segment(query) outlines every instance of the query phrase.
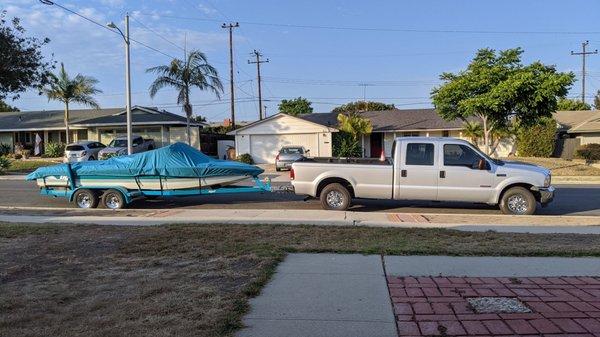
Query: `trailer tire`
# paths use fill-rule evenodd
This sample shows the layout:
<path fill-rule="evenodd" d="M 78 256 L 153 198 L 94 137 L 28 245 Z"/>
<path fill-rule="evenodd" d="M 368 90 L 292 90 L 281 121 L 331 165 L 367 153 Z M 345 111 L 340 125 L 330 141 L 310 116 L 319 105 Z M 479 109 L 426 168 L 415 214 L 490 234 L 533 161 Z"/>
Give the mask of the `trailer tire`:
<path fill-rule="evenodd" d="M 102 202 L 104 206 L 109 209 L 123 209 L 126 205 L 126 201 L 123 195 L 119 190 L 114 189 L 110 189 L 105 191 L 102 198 Z"/>
<path fill-rule="evenodd" d="M 89 189 L 80 189 L 75 192 L 73 199 L 74 203 L 80 208 L 86 209 L 91 208 L 96 208 L 99 202 L 99 198 L 97 192 Z"/>
<path fill-rule="evenodd" d="M 520 215 L 530 215 L 534 214 L 537 206 L 536 200 L 532 192 L 523 187 L 517 186 L 508 189 L 502 196 L 500 203 L 500 207 L 501 211 L 505 214 Z"/>
<path fill-rule="evenodd" d="M 320 199 L 323 209 L 330 210 L 337 210 L 341 211 L 345 210 L 349 208 L 351 204 L 351 195 L 347 188 L 342 185 L 338 183 L 331 183 L 324 187 L 320 195 Z"/>

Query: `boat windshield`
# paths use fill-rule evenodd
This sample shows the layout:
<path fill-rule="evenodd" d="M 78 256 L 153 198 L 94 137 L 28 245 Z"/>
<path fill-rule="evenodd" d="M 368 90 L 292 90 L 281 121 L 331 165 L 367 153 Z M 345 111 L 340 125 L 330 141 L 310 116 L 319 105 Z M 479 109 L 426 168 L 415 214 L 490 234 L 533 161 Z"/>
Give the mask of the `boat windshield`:
<path fill-rule="evenodd" d="M 123 139 L 115 139 L 110 142 L 109 147 L 127 147 L 127 140 Z"/>

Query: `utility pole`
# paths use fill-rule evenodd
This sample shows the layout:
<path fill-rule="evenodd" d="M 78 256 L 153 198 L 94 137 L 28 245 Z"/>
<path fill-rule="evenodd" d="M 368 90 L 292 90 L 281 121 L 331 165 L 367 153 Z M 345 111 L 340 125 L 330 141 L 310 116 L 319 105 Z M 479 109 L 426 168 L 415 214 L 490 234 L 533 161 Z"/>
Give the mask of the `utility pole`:
<path fill-rule="evenodd" d="M 586 67 L 586 55 L 598 54 L 598 50 L 597 49 L 592 52 L 587 52 L 586 49 L 590 41 L 586 41 L 582 43 L 582 52 L 575 52 L 571 51 L 571 55 L 581 55 L 582 57 L 582 92 L 581 99 L 584 104 L 585 102 L 585 89 Z"/>
<path fill-rule="evenodd" d="M 263 60 L 259 59 L 264 55 L 260 54 L 257 50 L 254 50 L 252 54 L 256 57 L 256 61 L 252 61 L 248 60 L 248 64 L 256 64 L 257 66 L 257 73 L 258 91 L 258 95 L 259 103 L 258 101 L 259 113 L 259 119 L 261 120 L 266 117 L 263 113 L 262 97 L 261 86 L 261 81 L 260 64 L 263 63 L 268 63 L 270 59 Z"/>
<path fill-rule="evenodd" d="M 235 109 L 234 98 L 235 100 L 234 93 L 234 81 L 233 58 L 233 28 L 239 27 L 239 23 L 237 21 L 235 24 L 231 23 L 227 24 L 223 23 L 221 28 L 229 29 L 229 38 L 230 60 L 230 81 L 231 115 L 231 121 L 232 129 L 235 129 Z"/>

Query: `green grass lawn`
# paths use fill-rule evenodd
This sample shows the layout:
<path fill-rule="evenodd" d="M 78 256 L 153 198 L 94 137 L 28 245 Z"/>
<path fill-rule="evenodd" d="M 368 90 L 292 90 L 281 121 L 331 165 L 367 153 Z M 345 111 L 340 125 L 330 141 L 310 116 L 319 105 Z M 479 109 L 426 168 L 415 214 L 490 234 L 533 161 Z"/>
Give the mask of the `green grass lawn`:
<path fill-rule="evenodd" d="M 464 232 L 439 229 L 409 229 L 349 227 L 212 225 L 181 225 L 146 227 L 132 227 L 0 224 L 0 335 L 7 336 L 230 336 L 241 327 L 241 318 L 248 309 L 248 299 L 258 294 L 287 252 L 327 252 L 377 254 L 513 255 L 522 256 L 600 256 L 600 236 L 565 234 L 515 234 Z"/>
<path fill-rule="evenodd" d="M 549 158 L 527 157 L 512 157 L 508 158 L 502 158 L 505 160 L 526 162 L 542 166 L 551 170 L 553 176 L 600 176 L 600 169 L 592 166 L 586 165 L 583 160 L 567 160 L 560 158 Z"/>
<path fill-rule="evenodd" d="M 30 160 L 11 160 L 11 164 L 7 171 L 10 172 L 30 172 L 40 167 L 54 165 L 61 162 L 58 160 L 54 160 L 44 159 L 34 160 L 28 159 Z"/>

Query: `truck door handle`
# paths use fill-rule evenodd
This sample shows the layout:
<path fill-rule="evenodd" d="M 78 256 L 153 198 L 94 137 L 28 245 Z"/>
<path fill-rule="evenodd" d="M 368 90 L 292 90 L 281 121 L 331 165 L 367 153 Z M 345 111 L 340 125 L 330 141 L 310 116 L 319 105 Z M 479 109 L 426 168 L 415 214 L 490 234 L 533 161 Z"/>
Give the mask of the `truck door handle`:
<path fill-rule="evenodd" d="M 441 178 L 445 178 L 446 174 L 446 172 L 442 170 L 442 171 L 439 172 L 439 177 Z"/>
<path fill-rule="evenodd" d="M 402 171 L 401 169 L 401 177 L 407 177 L 407 171 L 403 169 Z"/>

